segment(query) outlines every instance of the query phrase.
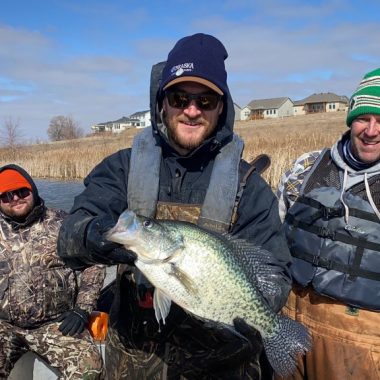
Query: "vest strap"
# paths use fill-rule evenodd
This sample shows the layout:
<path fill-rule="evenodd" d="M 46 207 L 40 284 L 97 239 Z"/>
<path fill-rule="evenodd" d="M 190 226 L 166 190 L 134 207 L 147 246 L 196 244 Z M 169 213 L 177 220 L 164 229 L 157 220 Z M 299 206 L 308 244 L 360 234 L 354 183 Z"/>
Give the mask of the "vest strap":
<path fill-rule="evenodd" d="M 216 157 L 207 192 L 198 222 L 198 225 L 221 233 L 228 232 L 230 228 L 233 217 L 233 210 L 235 203 L 239 182 L 239 166 L 244 146 L 243 142 L 235 133 L 231 142 L 224 146 Z M 220 206 L 223 201 L 223 207 Z"/>
<path fill-rule="evenodd" d="M 297 200 L 297 202 L 307 205 L 318 210 L 318 212 L 312 216 L 316 219 L 321 218 L 324 220 L 329 220 L 333 218 L 336 218 L 344 216 L 344 211 L 343 207 L 327 207 L 316 200 L 305 196 L 300 196 Z M 377 223 L 380 223 L 379 219 L 375 214 L 362 210 L 353 208 L 349 208 L 349 215 L 355 217 L 365 220 Z"/>
<path fill-rule="evenodd" d="M 161 148 L 157 143 L 153 135 L 152 128 L 147 127 L 139 134 L 135 136 L 133 143 L 128 178 L 128 187 L 127 195 L 128 207 L 138 214 L 147 217 L 154 217 L 156 210 L 156 206 L 159 189 L 159 180 L 161 160 Z"/>
<path fill-rule="evenodd" d="M 295 228 L 299 228 L 324 238 L 327 238 L 334 241 L 338 241 L 358 247 L 362 247 L 362 248 L 380 252 L 380 244 L 369 241 L 363 239 L 345 235 L 341 233 L 332 231 L 325 227 L 318 226 L 307 223 L 295 218 L 292 214 L 287 214 L 285 219 L 289 224 L 294 226 Z"/>
<path fill-rule="evenodd" d="M 297 258 L 308 262 L 316 266 L 324 268 L 328 270 L 334 270 L 350 275 L 350 277 L 363 277 L 371 280 L 380 281 L 380 273 L 367 270 L 358 267 L 345 264 L 332 260 L 318 256 L 305 252 L 295 252 L 291 254 Z"/>

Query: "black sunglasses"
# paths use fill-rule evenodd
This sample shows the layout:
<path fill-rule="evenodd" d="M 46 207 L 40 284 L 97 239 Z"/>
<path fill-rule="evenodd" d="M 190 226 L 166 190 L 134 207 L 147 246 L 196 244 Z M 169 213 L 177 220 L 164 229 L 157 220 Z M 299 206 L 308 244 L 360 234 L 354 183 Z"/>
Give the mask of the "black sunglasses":
<path fill-rule="evenodd" d="M 214 110 L 217 106 L 220 100 L 221 100 L 221 96 L 215 93 L 197 94 L 191 94 L 186 92 L 178 91 L 166 91 L 165 94 L 169 104 L 172 107 L 180 109 L 184 109 L 188 107 L 193 99 L 200 110 L 209 111 Z"/>
<path fill-rule="evenodd" d="M 31 192 L 28 188 L 21 188 L 16 190 L 10 191 L 0 194 L 0 198 L 1 202 L 6 203 L 10 203 L 13 199 L 16 194 L 18 198 L 23 199 L 27 197 Z"/>

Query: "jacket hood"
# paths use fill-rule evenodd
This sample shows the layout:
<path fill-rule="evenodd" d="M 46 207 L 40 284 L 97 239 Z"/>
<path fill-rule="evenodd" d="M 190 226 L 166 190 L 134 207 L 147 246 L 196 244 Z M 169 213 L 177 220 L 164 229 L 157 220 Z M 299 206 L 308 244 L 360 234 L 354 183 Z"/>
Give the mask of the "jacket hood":
<path fill-rule="evenodd" d="M 223 97 L 224 106 L 223 111 L 219 118 L 215 133 L 211 137 L 204 141 L 202 145 L 189 154 L 192 156 L 198 153 L 207 151 L 211 152 L 219 150 L 224 145 L 231 141 L 233 134 L 233 129 L 235 114 L 233 101 L 227 86 L 227 90 Z M 162 75 L 162 71 L 166 62 L 160 62 L 152 67 L 150 82 L 150 108 L 152 129 L 154 134 L 158 140 L 160 145 L 163 143 L 170 146 L 167 138 L 166 129 L 161 117 L 161 113 L 163 94 L 160 90 L 160 83 Z"/>
<path fill-rule="evenodd" d="M 38 190 L 33 180 L 29 174 L 21 167 L 15 164 L 10 164 L 0 167 L 0 173 L 7 169 L 11 169 L 19 172 L 29 183 L 31 185 L 34 203 L 34 207 L 32 211 L 26 216 L 25 220 L 20 221 L 20 220 L 16 221 L 8 217 L 2 213 L 4 219 L 12 224 L 12 228 L 17 229 L 21 227 L 25 227 L 41 217 L 44 213 L 45 207 L 43 199 L 39 195 Z"/>

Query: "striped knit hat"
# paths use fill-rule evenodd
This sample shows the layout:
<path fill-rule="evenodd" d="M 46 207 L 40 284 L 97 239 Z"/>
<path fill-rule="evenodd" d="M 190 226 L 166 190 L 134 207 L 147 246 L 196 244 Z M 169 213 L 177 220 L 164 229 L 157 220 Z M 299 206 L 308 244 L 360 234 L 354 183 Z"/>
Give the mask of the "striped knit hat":
<path fill-rule="evenodd" d="M 353 94 L 350 99 L 348 113 L 347 117 L 346 124 L 350 127 L 353 120 L 359 116 L 365 114 L 380 114 L 380 67 L 366 74 L 360 83 L 359 86 Z"/>

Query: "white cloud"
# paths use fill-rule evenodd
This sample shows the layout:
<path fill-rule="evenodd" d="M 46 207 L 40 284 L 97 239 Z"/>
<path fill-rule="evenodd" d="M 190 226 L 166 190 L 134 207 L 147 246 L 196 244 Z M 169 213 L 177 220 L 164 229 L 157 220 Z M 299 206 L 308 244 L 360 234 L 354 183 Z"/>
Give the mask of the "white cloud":
<path fill-rule="evenodd" d="M 0 20 L 0 124 L 5 117 L 18 118 L 27 135 L 45 138 L 50 119 L 57 115 L 71 115 L 87 132 L 92 124 L 125 116 L 149 107 L 149 80 L 151 65 L 165 59 L 176 40 L 185 35 L 200 32 L 213 34 L 223 42 L 230 54 L 226 62 L 231 92 L 236 102 L 243 107 L 252 99 L 285 96 L 296 100 L 316 92 L 334 92 L 341 95 L 350 95 L 363 75 L 380 63 L 378 45 L 378 22 L 373 8 L 377 6 L 366 0 L 361 8 L 354 9 L 357 4 L 340 0 L 313 2 L 262 0 L 258 1 L 238 0 L 199 2 L 196 7 L 184 10 L 185 1 L 169 1 L 164 8 L 160 2 L 141 2 L 136 6 L 116 1 L 106 5 L 100 2 L 80 3 L 69 1 L 59 3 L 59 19 L 50 19 L 44 25 L 37 16 L 35 24 L 26 21 L 23 28 Z"/>

